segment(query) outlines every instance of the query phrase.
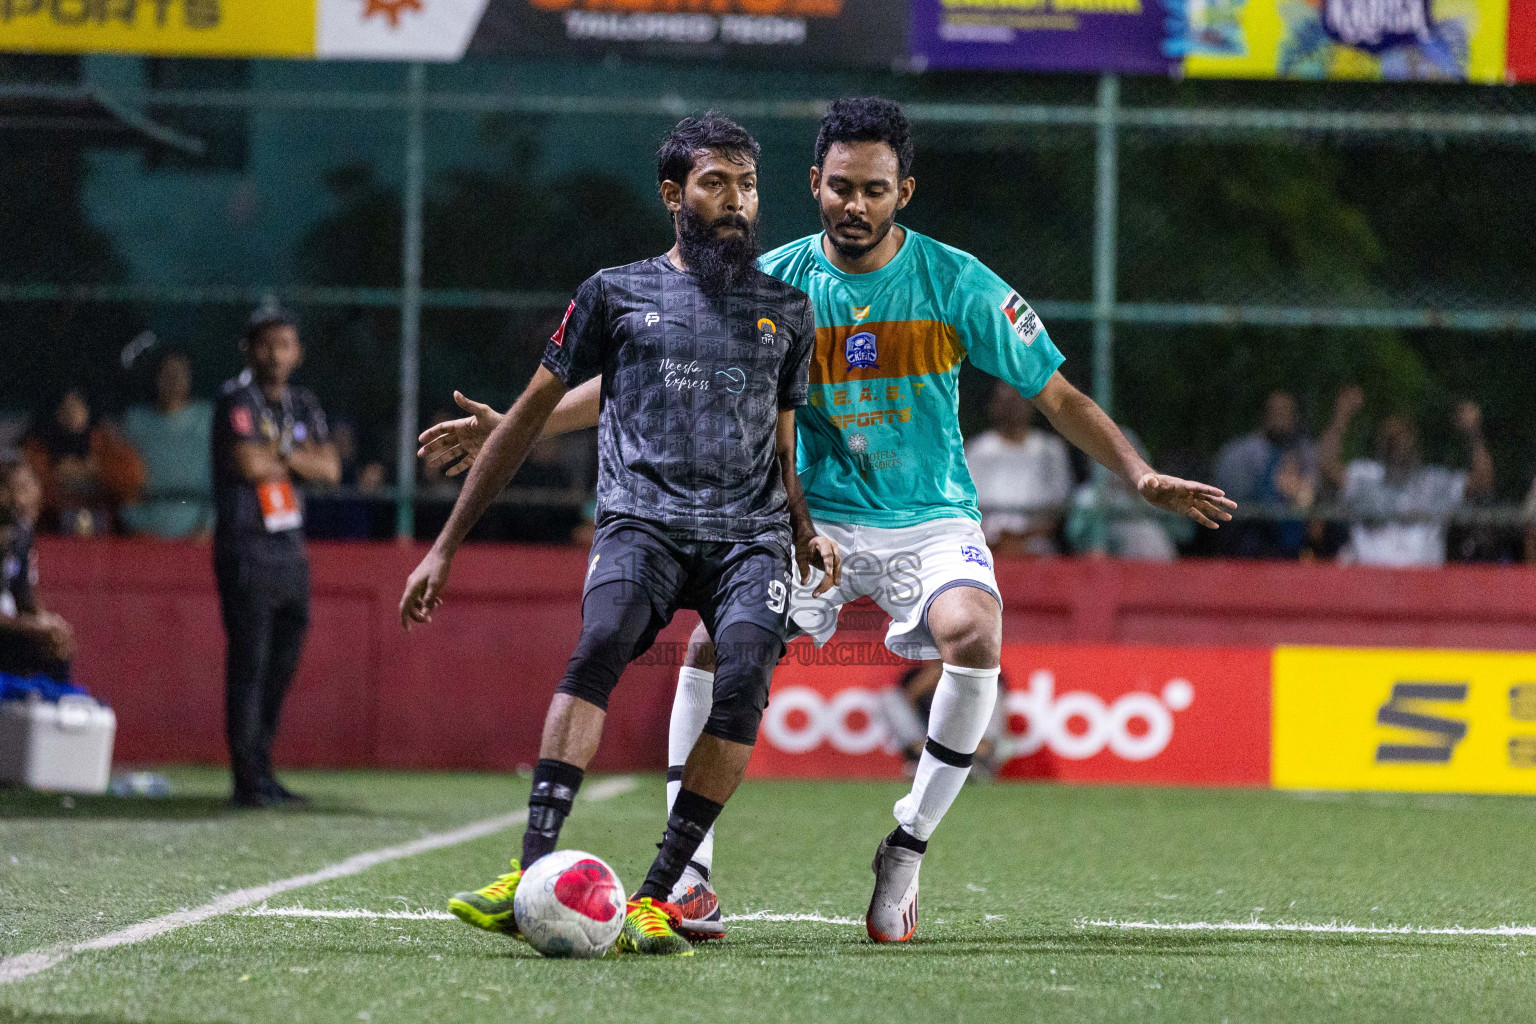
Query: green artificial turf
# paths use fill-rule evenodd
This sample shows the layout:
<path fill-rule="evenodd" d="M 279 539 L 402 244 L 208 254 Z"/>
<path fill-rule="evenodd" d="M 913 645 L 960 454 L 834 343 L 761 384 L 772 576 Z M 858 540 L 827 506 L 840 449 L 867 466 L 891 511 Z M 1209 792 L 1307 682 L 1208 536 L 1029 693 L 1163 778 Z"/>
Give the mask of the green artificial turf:
<path fill-rule="evenodd" d="M 735 922 L 728 938 L 682 960 L 543 961 L 522 945 L 451 921 L 258 917 L 236 912 L 127 947 L 77 954 L 33 977 L 0 987 L 0 1021 L 743 1021 L 996 1021 L 1032 1020 L 1309 1021 L 1536 1020 L 1536 937 L 1123 931 L 1088 925 L 1093 920 L 1352 922 L 1359 925 L 1486 926 L 1536 923 L 1536 802 L 1513 798 L 1294 795 L 1268 792 L 996 785 L 969 787 L 936 836 L 924 866 L 919 939 L 905 946 L 872 946 L 858 924 Z M 74 799 L 0 792 L 0 957 L 98 935 L 219 896 L 515 809 L 526 794 L 526 780 L 470 774 L 294 773 L 291 782 L 318 798 L 309 812 L 233 812 L 222 809 L 223 776 L 194 768 L 175 772 L 171 800 Z M 727 915 L 758 911 L 861 918 L 872 878 L 868 863 L 903 785 L 753 781 L 744 785 L 721 820 L 715 875 Z M 485 883 L 501 871 L 520 834 L 517 828 L 276 896 L 270 907 L 440 911 L 448 893 Z M 643 776 L 632 793 L 577 808 L 562 843 L 603 855 L 631 886 L 643 877 L 662 826 L 662 780 Z"/>

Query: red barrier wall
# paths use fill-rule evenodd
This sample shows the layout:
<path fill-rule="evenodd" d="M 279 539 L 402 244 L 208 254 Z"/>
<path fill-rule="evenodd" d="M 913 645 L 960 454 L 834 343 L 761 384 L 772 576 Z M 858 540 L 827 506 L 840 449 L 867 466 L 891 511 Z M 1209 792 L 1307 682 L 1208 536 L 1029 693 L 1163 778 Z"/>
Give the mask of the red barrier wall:
<path fill-rule="evenodd" d="M 585 553 L 577 549 L 487 545 L 467 547 L 456 561 L 448 602 L 433 625 L 403 634 L 396 611 L 401 585 L 423 549 L 385 544 L 313 544 L 313 620 L 306 654 L 288 703 L 276 758 L 285 765 L 508 769 L 535 761 L 543 713 L 577 634 Z M 1329 565 L 1204 561 L 1159 564 L 1053 559 L 1001 563 L 996 571 L 1005 600 L 1005 639 L 1033 643 L 1132 643 L 1180 646 L 1266 647 L 1286 643 L 1536 650 L 1536 569 L 1453 567 L 1435 571 L 1340 568 Z M 222 637 L 208 546 L 116 540 L 44 540 L 39 547 L 44 599 L 74 623 L 80 639 L 77 678 L 118 712 L 118 761 L 222 761 Z M 676 654 L 697 618 L 686 612 L 662 635 L 658 656 L 627 671 L 614 699 L 597 768 L 661 767 Z M 844 628 L 877 642 L 884 633 L 884 615 L 863 602 L 844 611 Z"/>

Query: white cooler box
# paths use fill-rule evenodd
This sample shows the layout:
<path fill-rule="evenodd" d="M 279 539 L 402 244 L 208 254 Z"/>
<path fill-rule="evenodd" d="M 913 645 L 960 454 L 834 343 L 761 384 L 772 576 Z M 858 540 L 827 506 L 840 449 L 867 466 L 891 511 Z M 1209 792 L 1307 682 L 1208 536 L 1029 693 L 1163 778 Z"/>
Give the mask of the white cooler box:
<path fill-rule="evenodd" d="M 32 789 L 87 794 L 104 794 L 108 785 L 116 725 L 115 712 L 86 696 L 70 695 L 53 702 L 32 699 L 0 701 L 0 782 L 18 783 Z"/>

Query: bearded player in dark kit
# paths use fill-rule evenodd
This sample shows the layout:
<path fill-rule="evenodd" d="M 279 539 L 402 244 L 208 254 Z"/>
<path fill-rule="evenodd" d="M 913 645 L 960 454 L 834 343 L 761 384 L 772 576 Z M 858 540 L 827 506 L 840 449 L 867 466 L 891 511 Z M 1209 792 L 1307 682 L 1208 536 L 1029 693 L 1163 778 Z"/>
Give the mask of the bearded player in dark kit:
<path fill-rule="evenodd" d="M 515 472 L 569 390 L 597 375 L 601 378 L 597 526 L 585 585 L 582 634 L 547 713 L 521 854 L 509 872 L 478 891 L 459 893 L 448 904 L 455 915 L 477 927 L 516 934 L 512 902 L 523 869 L 553 850 L 601 735 L 608 698 L 625 666 L 645 651 L 679 608 L 697 609 L 718 649 L 711 713 L 685 765 L 658 856 L 629 903 L 620 950 L 673 955 L 692 951 L 668 895 L 743 775 L 767 700 L 771 670 L 784 651 L 792 559 L 805 580 L 812 564 L 826 571 L 828 588 L 841 576 L 836 544 L 817 535 L 806 510 L 795 466 L 795 409 L 805 404 L 816 327 L 807 295 L 755 268 L 758 143 L 732 121 L 710 114 L 678 123 L 657 153 L 660 194 L 674 220 L 677 241 L 668 254 L 600 272 L 582 284 L 530 384 L 486 442 L 442 533 L 408 581 L 400 608 L 403 626 L 428 622 L 443 598 L 452 558 L 472 526 Z"/>

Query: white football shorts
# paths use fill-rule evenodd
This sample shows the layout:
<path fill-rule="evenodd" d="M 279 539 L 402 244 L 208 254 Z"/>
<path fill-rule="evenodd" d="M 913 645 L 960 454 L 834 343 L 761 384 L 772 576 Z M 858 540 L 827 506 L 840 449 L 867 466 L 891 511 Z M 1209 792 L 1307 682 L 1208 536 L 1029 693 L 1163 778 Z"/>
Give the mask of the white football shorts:
<path fill-rule="evenodd" d="M 813 567 L 810 582 L 791 589 L 790 620 L 820 647 L 835 633 L 842 605 L 867 595 L 892 618 L 885 640 L 886 647 L 898 656 L 914 660 L 935 660 L 941 657 L 926 623 L 927 610 L 936 596 L 956 586 L 976 586 L 988 592 L 1002 603 L 993 570 L 993 559 L 979 524 L 969 518 L 957 517 L 936 520 L 911 527 L 893 529 L 815 521 L 816 531 L 838 543 L 842 558 L 841 583 L 817 598 L 811 595 L 825 574 Z"/>

